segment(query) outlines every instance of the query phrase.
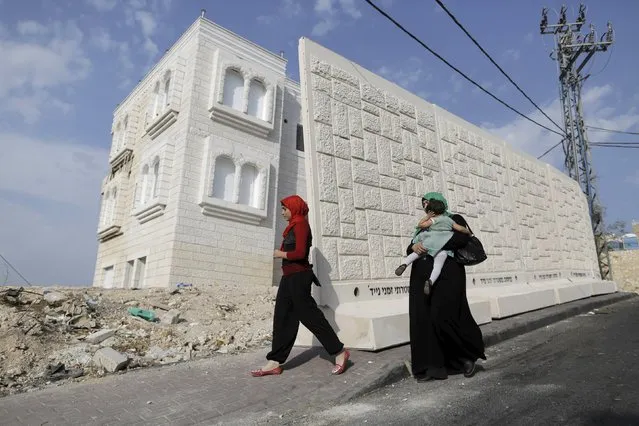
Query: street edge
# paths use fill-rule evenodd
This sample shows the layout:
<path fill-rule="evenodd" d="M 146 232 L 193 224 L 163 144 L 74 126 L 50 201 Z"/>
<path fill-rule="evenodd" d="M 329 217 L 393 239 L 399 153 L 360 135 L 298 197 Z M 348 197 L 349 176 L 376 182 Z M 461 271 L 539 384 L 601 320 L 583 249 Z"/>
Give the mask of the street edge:
<path fill-rule="evenodd" d="M 527 312 L 512 318 L 522 317 L 521 322 L 517 323 L 505 330 L 499 330 L 489 331 L 483 335 L 486 348 L 516 337 L 595 309 L 614 304 L 639 296 L 635 293 L 618 292 L 611 294 L 598 296 L 574 301 L 548 308 L 546 310 L 554 309 L 557 311 L 536 319 L 527 321 L 525 316 L 533 314 L 538 311 Z M 338 399 L 345 402 L 349 402 L 379 389 L 393 384 L 411 376 L 403 360 L 390 362 L 382 367 L 383 373 L 354 391 L 343 394 Z M 577 302 L 582 302 L 577 305 L 570 305 Z"/>

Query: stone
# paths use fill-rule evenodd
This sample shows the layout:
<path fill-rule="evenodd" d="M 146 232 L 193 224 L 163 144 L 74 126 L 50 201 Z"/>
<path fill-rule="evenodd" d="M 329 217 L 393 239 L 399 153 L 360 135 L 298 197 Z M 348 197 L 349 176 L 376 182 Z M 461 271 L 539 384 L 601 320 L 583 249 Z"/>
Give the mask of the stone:
<path fill-rule="evenodd" d="M 161 323 L 167 325 L 171 325 L 179 323 L 180 319 L 180 313 L 178 310 L 172 309 L 167 312 L 161 316 Z"/>
<path fill-rule="evenodd" d="M 113 348 L 108 347 L 100 349 L 94 354 L 93 359 L 93 363 L 97 368 L 102 368 L 106 371 L 112 373 L 124 369 L 127 365 L 129 360 L 127 356 L 113 349 Z"/>
<path fill-rule="evenodd" d="M 62 305 L 62 303 L 68 300 L 68 296 L 62 293 L 53 291 L 48 291 L 44 293 L 43 297 L 46 302 L 50 306 L 56 307 Z"/>
<path fill-rule="evenodd" d="M 99 331 L 98 331 L 89 335 L 84 339 L 86 343 L 93 344 L 99 344 L 105 340 L 115 335 L 116 330 L 112 329 L 104 329 Z"/>

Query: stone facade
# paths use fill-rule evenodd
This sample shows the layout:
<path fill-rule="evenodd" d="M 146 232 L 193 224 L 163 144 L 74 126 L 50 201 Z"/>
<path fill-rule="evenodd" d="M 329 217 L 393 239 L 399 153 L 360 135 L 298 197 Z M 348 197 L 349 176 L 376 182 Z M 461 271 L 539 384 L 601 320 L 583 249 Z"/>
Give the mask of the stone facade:
<path fill-rule="evenodd" d="M 613 278 L 621 290 L 639 293 L 639 250 L 626 250 L 624 251 L 612 251 L 609 253 Z"/>
<path fill-rule="evenodd" d="M 304 193 L 303 153 L 296 148 L 300 118 L 300 85 L 285 78 L 286 60 L 202 18 L 194 23 L 115 111 L 110 173 L 103 183 L 103 198 L 98 235 L 100 239 L 94 281 L 95 286 L 118 287 L 165 287 L 184 282 L 204 287 L 220 283 L 249 285 L 271 285 L 275 279 L 272 252 L 276 243 L 274 229 L 281 229 L 277 199 L 292 192 Z"/>

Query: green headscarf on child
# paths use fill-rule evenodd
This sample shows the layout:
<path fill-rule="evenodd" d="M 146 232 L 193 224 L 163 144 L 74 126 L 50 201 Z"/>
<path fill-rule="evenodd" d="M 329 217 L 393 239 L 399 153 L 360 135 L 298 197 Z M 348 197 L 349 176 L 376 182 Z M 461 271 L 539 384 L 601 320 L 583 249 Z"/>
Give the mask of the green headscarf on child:
<path fill-rule="evenodd" d="M 424 194 L 422 198 L 424 200 L 429 200 L 434 199 L 440 201 L 444 204 L 445 208 L 445 212 L 443 214 L 447 216 L 451 216 L 451 214 L 448 210 L 448 204 L 446 199 L 441 193 L 437 192 L 429 192 L 425 194 Z M 416 226 L 413 238 L 421 231 L 421 228 L 420 228 Z"/>

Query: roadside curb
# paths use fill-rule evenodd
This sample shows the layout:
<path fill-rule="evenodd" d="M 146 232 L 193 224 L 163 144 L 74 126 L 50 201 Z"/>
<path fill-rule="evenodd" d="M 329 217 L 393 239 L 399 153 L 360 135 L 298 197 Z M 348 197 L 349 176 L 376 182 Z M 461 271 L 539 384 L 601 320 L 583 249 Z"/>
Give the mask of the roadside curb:
<path fill-rule="evenodd" d="M 618 292 L 612 294 L 596 296 L 546 308 L 491 322 L 480 327 L 483 333 L 485 346 L 490 347 L 516 337 L 575 316 L 606 306 L 618 303 L 639 296 L 635 293 Z M 404 359 L 387 362 L 380 370 L 381 374 L 369 381 L 360 385 L 356 390 L 348 391 L 341 395 L 338 399 L 345 402 L 349 402 L 383 387 L 393 384 L 411 376 L 404 363 Z M 404 344 L 398 348 L 389 349 L 403 354 L 409 351 L 408 344 Z"/>

